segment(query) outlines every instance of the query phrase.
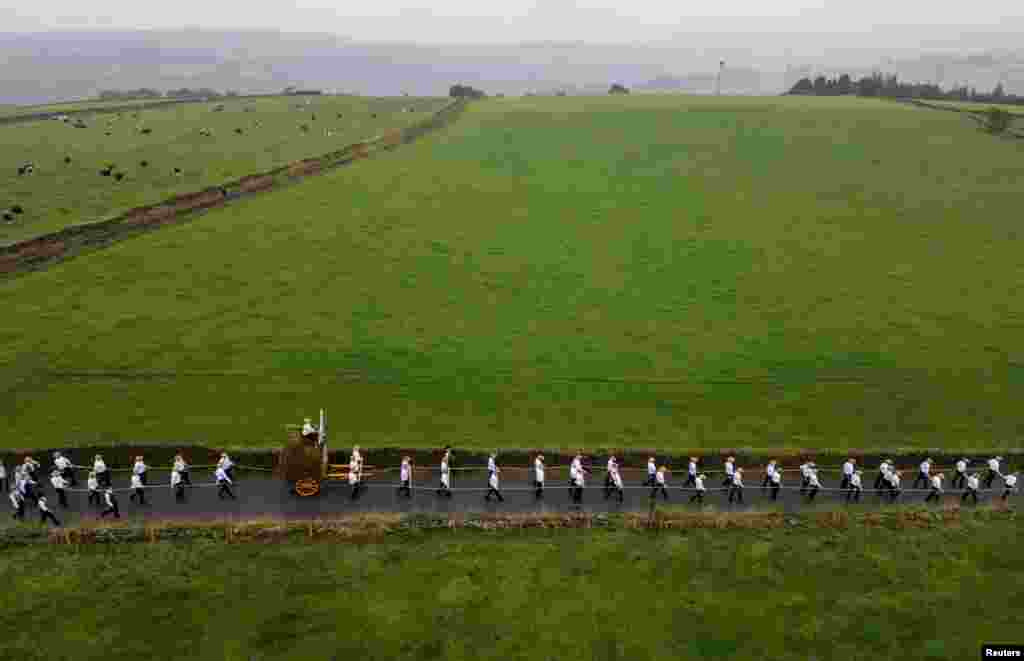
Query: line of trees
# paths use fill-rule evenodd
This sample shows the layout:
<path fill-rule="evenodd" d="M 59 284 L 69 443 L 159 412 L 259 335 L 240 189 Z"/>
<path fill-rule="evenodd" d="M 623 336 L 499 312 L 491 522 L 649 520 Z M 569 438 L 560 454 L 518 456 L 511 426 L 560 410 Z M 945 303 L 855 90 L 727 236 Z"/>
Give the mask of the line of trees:
<path fill-rule="evenodd" d="M 877 73 L 854 80 L 847 73 L 830 79 L 820 75 L 812 79 L 808 77 L 801 78 L 790 90 L 787 94 L 827 96 L 854 95 L 868 97 L 897 98 L 909 98 L 1015 104 L 1024 105 L 1024 97 L 1006 93 L 1001 82 L 989 94 L 979 93 L 974 87 L 960 86 L 945 90 L 936 84 L 928 83 L 909 83 L 900 81 L 896 75 Z"/>
<path fill-rule="evenodd" d="M 449 96 L 453 98 L 458 98 L 462 97 L 476 99 L 483 98 L 487 95 L 482 91 L 467 85 L 456 84 L 450 87 Z"/>
<path fill-rule="evenodd" d="M 164 92 L 150 88 L 144 88 L 124 90 L 102 90 L 97 97 L 101 100 L 126 100 L 167 98 L 171 99 L 194 98 L 217 98 L 239 96 L 237 91 L 229 91 L 222 93 L 209 88 L 202 88 L 194 89 L 185 87 Z"/>

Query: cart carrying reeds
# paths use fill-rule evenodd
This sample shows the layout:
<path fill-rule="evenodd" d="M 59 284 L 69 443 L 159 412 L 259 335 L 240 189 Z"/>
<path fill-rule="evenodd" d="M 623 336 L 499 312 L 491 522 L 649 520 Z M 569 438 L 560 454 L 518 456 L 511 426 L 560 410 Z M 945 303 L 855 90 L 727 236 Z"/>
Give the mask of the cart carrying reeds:
<path fill-rule="evenodd" d="M 327 476 L 327 447 L 324 411 L 320 410 L 319 433 L 304 437 L 301 432 L 301 425 L 291 425 L 287 426 L 289 438 L 287 445 L 281 454 L 280 469 L 284 479 L 291 483 L 294 493 L 302 498 L 317 495 L 321 489 L 321 483 Z"/>

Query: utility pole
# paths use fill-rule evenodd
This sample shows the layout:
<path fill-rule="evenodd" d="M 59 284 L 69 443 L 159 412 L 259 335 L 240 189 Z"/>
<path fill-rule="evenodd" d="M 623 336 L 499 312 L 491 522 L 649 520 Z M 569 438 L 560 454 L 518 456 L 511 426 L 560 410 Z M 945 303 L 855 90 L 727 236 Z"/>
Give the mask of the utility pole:
<path fill-rule="evenodd" d="M 716 80 L 716 96 L 721 96 L 721 80 L 725 62 L 724 60 L 720 60 L 720 65 L 718 74 Z"/>

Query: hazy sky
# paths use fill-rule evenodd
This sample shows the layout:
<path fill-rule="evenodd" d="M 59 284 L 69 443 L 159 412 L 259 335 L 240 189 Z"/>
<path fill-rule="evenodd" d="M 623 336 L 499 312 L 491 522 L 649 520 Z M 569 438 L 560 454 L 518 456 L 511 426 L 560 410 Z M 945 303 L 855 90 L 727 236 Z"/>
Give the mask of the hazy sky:
<path fill-rule="evenodd" d="M 930 38 L 955 41 L 961 32 L 1021 32 L 1024 7 L 1020 0 L 979 0 L 972 2 L 946 2 L 931 0 L 819 0 L 718 0 L 700 3 L 659 0 L 501 0 L 376 0 L 355 2 L 351 0 L 177 0 L 170 2 L 115 0 L 8 0 L 0 10 L 0 30 L 7 32 L 92 28 L 178 28 L 188 25 L 206 28 L 278 29 L 288 32 L 330 32 L 362 41 L 416 41 L 426 43 L 482 43 L 557 40 L 615 43 L 670 40 L 676 35 L 703 31 L 740 33 L 823 32 L 860 34 L 869 40 L 871 32 L 899 34 L 912 40 Z M 893 26 L 879 32 L 879 25 Z"/>

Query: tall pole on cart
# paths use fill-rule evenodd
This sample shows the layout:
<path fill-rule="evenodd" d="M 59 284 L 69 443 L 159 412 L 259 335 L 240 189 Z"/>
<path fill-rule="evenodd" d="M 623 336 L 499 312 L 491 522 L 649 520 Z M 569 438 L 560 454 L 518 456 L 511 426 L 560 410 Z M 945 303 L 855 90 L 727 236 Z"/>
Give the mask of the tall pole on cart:
<path fill-rule="evenodd" d="M 326 477 L 328 456 L 328 449 L 326 439 L 325 417 L 323 408 L 320 411 L 320 416 L 318 441 L 321 448 L 321 453 L 322 477 Z"/>

